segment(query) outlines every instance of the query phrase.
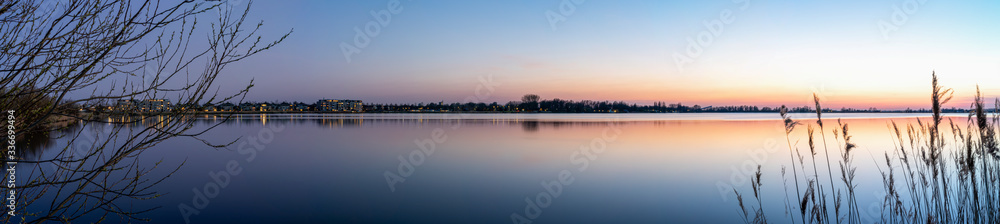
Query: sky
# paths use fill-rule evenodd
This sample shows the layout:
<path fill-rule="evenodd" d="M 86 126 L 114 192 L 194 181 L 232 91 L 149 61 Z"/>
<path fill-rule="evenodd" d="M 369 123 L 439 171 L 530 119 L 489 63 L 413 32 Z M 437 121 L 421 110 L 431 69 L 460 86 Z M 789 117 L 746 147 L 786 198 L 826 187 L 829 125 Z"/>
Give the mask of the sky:
<path fill-rule="evenodd" d="M 228 67 L 221 77 L 223 89 L 237 90 L 251 78 L 256 82 L 247 100 L 313 102 L 319 98 L 359 99 L 369 103 L 459 102 L 475 95 L 483 79 L 492 79 L 493 92 L 481 91 L 477 100 L 503 103 L 532 92 L 544 99 L 589 100 L 620 100 L 643 105 L 658 101 L 691 105 L 812 105 L 812 92 L 820 95 L 827 107 L 929 108 L 931 72 L 937 72 L 941 84 L 955 89 L 956 99 L 948 106 L 967 107 L 978 83 L 987 97 L 1000 96 L 1000 28 L 994 25 L 1000 18 L 1000 1 L 866 0 L 846 1 L 786 0 L 622 1 L 576 0 L 456 1 L 404 0 L 393 6 L 391 0 L 342 1 L 254 1 L 249 20 L 263 20 L 262 36 L 273 39 L 294 28 L 292 35 L 277 47 Z M 368 41 L 357 42 L 359 29 L 364 34 Z M 236 0 L 233 5 L 244 6 L 250 1 Z"/>

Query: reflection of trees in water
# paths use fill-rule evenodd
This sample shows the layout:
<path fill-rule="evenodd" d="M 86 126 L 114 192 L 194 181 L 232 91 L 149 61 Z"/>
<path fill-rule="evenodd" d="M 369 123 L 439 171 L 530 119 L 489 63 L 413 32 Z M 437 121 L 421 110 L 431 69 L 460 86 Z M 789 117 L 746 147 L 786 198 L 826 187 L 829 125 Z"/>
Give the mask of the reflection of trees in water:
<path fill-rule="evenodd" d="M 21 135 L 22 138 L 15 143 L 17 151 L 15 152 L 23 158 L 37 158 L 43 150 L 52 147 L 54 141 L 54 137 L 52 132 L 26 132 Z"/>
<path fill-rule="evenodd" d="M 150 199 L 158 196 L 148 189 L 163 180 L 164 176 L 149 175 L 155 167 L 144 167 L 152 164 L 139 162 L 138 156 L 146 150 L 167 139 L 218 126 L 262 126 L 271 123 L 321 127 L 326 128 L 411 127 L 499 127 L 521 128 L 524 132 L 537 132 L 543 129 L 559 129 L 573 127 L 604 126 L 630 122 L 608 121 L 557 121 L 530 119 L 426 119 L 347 116 L 285 115 L 242 115 L 121 116 L 108 117 L 98 121 L 82 122 L 59 131 L 49 132 L 47 136 L 33 137 L 23 142 L 29 145 L 23 155 L 39 164 L 26 168 L 27 172 L 35 173 L 31 178 L 40 182 L 25 186 L 23 195 L 40 196 L 27 202 L 47 204 L 49 200 L 67 204 L 52 209 L 61 210 L 77 208 L 100 208 L 102 203 L 118 201 L 127 198 Z M 72 183 L 75 191 L 65 198 L 46 190 L 69 185 L 55 184 L 74 178 L 85 178 L 101 185 L 85 183 Z M 91 189 L 112 186 L 99 195 L 100 199 L 88 199 Z M 128 213 L 134 209 L 147 208 L 116 208 L 108 213 Z M 71 213 L 76 217 L 93 217 L 85 213 Z M 180 167 L 167 167 L 167 176 L 174 171 Z M 81 169 L 67 169 L 72 167 L 85 167 Z M 42 216 L 39 220 L 52 219 Z M 110 160 L 114 163 L 104 163 Z"/>
<path fill-rule="evenodd" d="M 530 120 L 532 121 L 527 121 L 521 122 L 522 128 L 525 132 L 537 132 L 539 128 L 539 123 L 538 121 Z"/>

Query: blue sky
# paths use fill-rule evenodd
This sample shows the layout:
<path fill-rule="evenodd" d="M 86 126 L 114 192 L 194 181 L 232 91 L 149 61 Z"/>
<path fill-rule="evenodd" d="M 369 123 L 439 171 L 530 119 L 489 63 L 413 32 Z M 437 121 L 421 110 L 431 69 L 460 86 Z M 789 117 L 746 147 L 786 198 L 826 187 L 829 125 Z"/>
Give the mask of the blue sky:
<path fill-rule="evenodd" d="M 225 80 L 242 84 L 253 77 L 257 84 L 248 98 L 252 100 L 294 100 L 311 102 L 319 98 L 349 98 L 382 103 L 459 101 L 473 94 L 479 77 L 490 75 L 501 84 L 487 101 L 507 102 L 527 93 L 538 93 L 542 98 L 624 100 L 641 104 L 662 101 L 709 105 L 744 104 L 773 105 L 806 105 L 813 92 L 819 92 L 833 106 L 925 107 L 931 70 L 936 70 L 945 85 L 955 88 L 959 102 L 971 96 L 977 83 L 988 93 L 1000 93 L 1000 48 L 997 43 L 1000 2 L 992 1 L 815 1 L 744 1 L 718 0 L 694 1 L 609 1 L 589 0 L 575 5 L 573 0 L 509 1 L 400 1 L 401 8 L 360 53 L 353 54 L 348 64 L 340 43 L 354 44 L 355 28 L 364 29 L 365 24 L 376 20 L 369 12 L 387 10 L 388 0 L 365 1 L 254 1 L 251 20 L 264 20 L 263 36 L 273 38 L 293 28 L 294 34 L 276 48 L 227 68 Z M 696 57 L 679 69 L 674 54 L 684 55 L 692 39 L 712 30 L 704 25 L 728 11 L 731 18 Z M 576 9 L 553 29 L 545 12 L 559 13 L 561 4 L 573 4 Z M 879 25 L 880 20 L 899 28 L 884 35 Z M 894 13 L 899 14 L 907 15 L 905 22 L 893 23 Z M 903 10 L 903 6 L 915 6 L 917 10 Z"/>

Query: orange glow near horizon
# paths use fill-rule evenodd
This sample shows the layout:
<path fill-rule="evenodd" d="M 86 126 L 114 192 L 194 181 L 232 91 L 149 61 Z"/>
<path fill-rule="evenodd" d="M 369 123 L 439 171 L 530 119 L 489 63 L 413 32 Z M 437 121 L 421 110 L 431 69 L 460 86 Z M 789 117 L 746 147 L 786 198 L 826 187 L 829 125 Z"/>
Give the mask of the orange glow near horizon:
<path fill-rule="evenodd" d="M 591 92 L 578 91 L 576 87 L 556 88 L 547 88 L 541 91 L 533 91 L 529 92 L 540 95 L 543 99 L 582 100 L 616 101 L 620 100 L 638 104 L 651 104 L 658 101 L 669 103 L 681 103 L 685 105 L 719 106 L 740 105 L 767 106 L 771 107 L 786 105 L 795 107 L 802 106 L 814 107 L 812 93 L 817 93 L 824 108 L 839 109 L 843 107 L 859 109 L 866 109 L 872 107 L 883 109 L 921 109 L 930 107 L 930 86 L 929 82 L 919 90 L 845 90 L 824 88 L 740 87 L 728 88 L 724 87 L 695 89 L 671 88 L 656 88 L 651 85 L 643 86 L 602 86 Z M 955 88 L 954 98 L 945 107 L 968 108 L 976 93 L 975 87 L 969 88 Z M 498 91 L 502 97 L 517 101 L 522 94 L 508 91 Z M 983 90 L 987 103 L 992 104 L 993 100 L 997 95 Z M 604 93 L 595 96 L 594 92 Z"/>
<path fill-rule="evenodd" d="M 825 49 L 819 52 L 785 50 L 756 58 L 748 53 L 715 56 L 726 61 L 707 60 L 680 73 L 661 61 L 640 60 L 619 62 L 584 61 L 580 62 L 542 63 L 545 65 L 521 66 L 511 69 L 485 70 L 472 73 L 491 74 L 502 84 L 488 101 L 518 101 L 522 95 L 530 93 L 537 94 L 543 99 L 618 101 L 647 105 L 658 101 L 688 105 L 717 106 L 738 105 L 773 106 L 813 106 L 812 93 L 818 94 L 825 108 L 839 108 L 920 109 L 930 107 L 931 73 L 937 73 L 941 86 L 954 89 L 954 99 L 944 107 L 967 108 L 975 95 L 978 84 L 988 102 L 1000 95 L 1000 76 L 987 74 L 1000 74 L 1000 68 L 992 57 L 960 54 L 946 49 L 933 49 L 920 52 L 927 55 L 938 53 L 949 57 L 945 58 L 935 56 L 917 57 L 918 53 L 895 46 L 875 46 L 871 49 Z M 475 87 L 474 81 L 453 83 L 448 86 L 460 87 L 464 86 Z M 464 90 L 440 94 L 458 95 L 467 94 Z M 422 93 L 414 89 L 413 94 Z"/>

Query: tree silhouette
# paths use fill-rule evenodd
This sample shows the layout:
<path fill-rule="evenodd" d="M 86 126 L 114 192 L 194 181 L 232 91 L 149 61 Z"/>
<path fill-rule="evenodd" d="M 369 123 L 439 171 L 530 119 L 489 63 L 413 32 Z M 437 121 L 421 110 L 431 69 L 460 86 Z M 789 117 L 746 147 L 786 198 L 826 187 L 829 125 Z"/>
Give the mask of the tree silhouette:
<path fill-rule="evenodd" d="M 174 109 L 163 111 L 154 119 L 143 119 L 133 114 L 108 114 L 105 106 L 117 101 L 172 98 L 177 105 L 211 105 L 242 98 L 253 85 L 252 80 L 240 91 L 220 95 L 216 80 L 226 66 L 271 48 L 286 38 L 290 32 L 273 41 L 263 41 L 256 33 L 262 24 L 244 24 L 250 6 L 240 10 L 225 1 L 86 1 L 82 0 L 52 1 L 0 1 L 0 93 L 0 109 L 15 110 L 19 121 L 17 140 L 33 134 L 62 133 L 68 140 L 65 147 L 54 149 L 44 157 L 32 158 L 24 147 L 18 147 L 18 176 L 18 185 L 12 188 L 2 185 L 3 191 L 16 190 L 19 196 L 18 209 L 34 204 L 49 207 L 42 211 L 18 211 L 28 213 L 2 217 L 4 221 L 22 220 L 31 223 L 52 222 L 99 222 L 116 218 L 121 222 L 143 220 L 140 215 L 154 208 L 137 208 L 130 205 L 129 199 L 152 199 L 160 195 L 150 189 L 168 176 L 149 176 L 159 164 L 139 164 L 138 155 L 162 141 L 176 137 L 192 137 L 214 147 L 223 147 L 229 144 L 212 144 L 197 137 L 212 127 L 199 130 L 193 129 L 195 120 Z M 197 18 L 218 15 L 205 23 Z M 78 99 L 68 99 L 71 93 L 85 96 Z M 65 129 L 67 123 L 76 123 L 73 129 Z M 96 132 L 94 139 L 81 137 Z"/>
<path fill-rule="evenodd" d="M 534 94 L 525 94 L 521 99 L 521 108 L 524 110 L 531 111 L 535 111 L 539 110 L 539 105 L 538 103 L 540 98 L 538 95 Z"/>

